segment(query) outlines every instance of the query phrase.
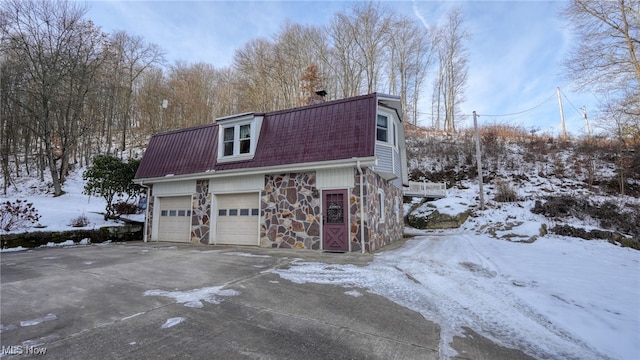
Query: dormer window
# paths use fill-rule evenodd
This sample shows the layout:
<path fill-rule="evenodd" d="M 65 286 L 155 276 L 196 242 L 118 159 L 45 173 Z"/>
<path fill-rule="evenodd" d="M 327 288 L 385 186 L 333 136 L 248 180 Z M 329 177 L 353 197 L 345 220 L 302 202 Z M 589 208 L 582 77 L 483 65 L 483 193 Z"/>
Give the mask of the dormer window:
<path fill-rule="evenodd" d="M 249 154 L 251 151 L 251 143 L 252 139 L 251 132 L 251 124 L 246 124 L 242 125 L 234 125 L 223 128 L 224 137 L 223 138 L 223 148 L 224 146 L 223 156 L 231 156 L 245 154 Z"/>
<path fill-rule="evenodd" d="M 262 116 L 258 116 L 243 114 L 240 118 L 236 117 L 232 118 L 224 118 L 218 119 L 219 127 L 219 133 L 218 162 L 245 160 L 253 159 L 256 147 L 258 134 L 260 130 L 262 120 Z"/>

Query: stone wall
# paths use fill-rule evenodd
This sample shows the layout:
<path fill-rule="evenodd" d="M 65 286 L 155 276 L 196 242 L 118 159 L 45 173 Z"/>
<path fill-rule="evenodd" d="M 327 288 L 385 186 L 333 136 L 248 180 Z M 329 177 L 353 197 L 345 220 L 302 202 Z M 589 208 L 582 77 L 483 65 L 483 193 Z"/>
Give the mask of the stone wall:
<path fill-rule="evenodd" d="M 196 243 L 209 244 L 210 226 L 212 194 L 209 191 L 209 180 L 196 180 L 196 191 L 192 199 L 192 211 L 191 234 L 191 242 Z"/>
<path fill-rule="evenodd" d="M 265 175 L 265 187 L 261 194 L 261 247 L 309 249 L 320 250 L 321 212 L 321 200 L 316 189 L 316 172 L 304 172 L 302 173 L 295 173 L 271 175 Z"/>
<path fill-rule="evenodd" d="M 395 241 L 402 239 L 404 228 L 402 197 L 402 192 L 390 182 L 385 180 L 370 169 L 363 169 L 363 186 L 365 201 L 365 217 L 364 222 L 366 229 L 365 234 L 365 251 L 372 252 Z M 356 173 L 356 185 L 352 191 L 350 212 L 351 216 L 351 251 L 361 251 L 360 236 L 360 175 Z M 381 188 L 384 201 L 384 216 L 380 211 L 381 193 L 377 190 Z"/>

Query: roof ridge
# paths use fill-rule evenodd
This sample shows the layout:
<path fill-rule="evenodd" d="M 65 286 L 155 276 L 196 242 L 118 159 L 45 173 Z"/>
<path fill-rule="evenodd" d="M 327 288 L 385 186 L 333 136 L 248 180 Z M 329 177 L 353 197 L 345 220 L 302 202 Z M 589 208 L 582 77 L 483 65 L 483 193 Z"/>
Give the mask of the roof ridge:
<path fill-rule="evenodd" d="M 184 132 L 197 130 L 209 127 L 215 127 L 219 125 L 216 123 L 209 123 L 211 124 L 198 125 L 185 128 L 175 129 L 157 133 L 152 135 L 155 136 L 162 136 L 174 134 Z"/>
<path fill-rule="evenodd" d="M 328 101 L 315 104 L 305 105 L 297 107 L 284 109 L 265 113 L 265 116 L 271 116 L 276 115 L 281 113 L 285 113 L 304 110 L 326 106 L 334 105 L 345 102 L 351 102 L 361 100 L 370 97 L 377 97 L 378 94 L 376 92 L 368 94 L 345 98 Z"/>

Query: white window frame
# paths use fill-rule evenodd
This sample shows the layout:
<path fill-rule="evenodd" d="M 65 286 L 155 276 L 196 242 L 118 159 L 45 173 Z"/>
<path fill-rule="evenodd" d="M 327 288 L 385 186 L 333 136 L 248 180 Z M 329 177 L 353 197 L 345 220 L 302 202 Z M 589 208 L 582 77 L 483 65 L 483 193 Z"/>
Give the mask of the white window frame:
<path fill-rule="evenodd" d="M 385 144 L 393 147 L 397 149 L 398 147 L 398 125 L 395 114 L 391 111 L 383 108 L 379 108 L 376 117 L 376 142 L 381 144 Z M 377 133 L 379 128 L 377 124 L 377 120 L 378 116 L 382 116 L 387 118 L 387 141 L 378 140 Z"/>
<path fill-rule="evenodd" d="M 389 142 L 390 134 L 390 124 L 391 122 L 388 115 L 383 114 L 377 114 L 376 119 L 376 141 L 380 142 L 387 143 Z M 383 128 L 386 133 L 386 140 L 379 140 L 378 137 L 378 133 Z M 379 124 L 378 126 L 378 118 L 379 118 L 381 117 L 385 118 L 386 122 L 386 127 L 382 128 Z"/>
<path fill-rule="evenodd" d="M 249 160 L 253 158 L 255 154 L 257 135 L 256 130 L 257 126 L 253 120 L 241 121 L 220 125 L 219 129 L 218 150 L 218 162 L 232 161 L 245 160 Z M 240 141 L 246 139 L 240 139 L 240 128 L 246 125 L 250 125 L 249 138 L 250 145 L 249 145 L 249 153 L 240 153 Z M 224 136 L 225 130 L 230 128 L 234 128 L 233 151 L 233 155 L 224 155 L 225 146 L 224 148 Z"/>

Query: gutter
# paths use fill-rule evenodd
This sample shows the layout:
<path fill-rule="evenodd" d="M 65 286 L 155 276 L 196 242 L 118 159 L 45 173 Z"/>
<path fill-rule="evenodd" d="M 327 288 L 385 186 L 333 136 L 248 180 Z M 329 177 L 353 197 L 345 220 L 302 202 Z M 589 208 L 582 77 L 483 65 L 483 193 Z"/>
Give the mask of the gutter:
<path fill-rule="evenodd" d="M 365 254 L 364 231 L 365 233 L 364 220 L 364 207 L 363 184 L 364 180 L 363 176 L 363 172 L 361 166 L 360 160 L 357 160 L 356 164 L 358 172 L 360 176 L 360 180 L 359 185 L 360 189 L 360 228 L 361 232 L 360 239 L 362 254 Z"/>
<path fill-rule="evenodd" d="M 332 168 L 353 167 L 354 161 L 361 162 L 365 166 L 371 166 L 375 165 L 376 159 L 375 155 L 370 157 L 366 157 L 327 161 L 304 163 L 289 165 L 278 165 L 254 168 L 244 168 L 224 170 L 219 171 L 213 170 L 209 170 L 204 172 L 187 174 L 175 175 L 170 174 L 165 176 L 134 179 L 133 182 L 140 184 L 146 181 L 148 183 L 155 183 L 171 181 L 186 180 L 194 180 L 206 178 L 212 178 L 249 175 L 282 173 L 314 170 Z"/>

